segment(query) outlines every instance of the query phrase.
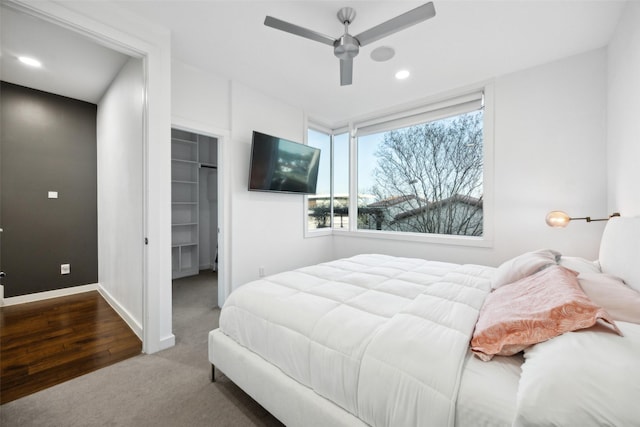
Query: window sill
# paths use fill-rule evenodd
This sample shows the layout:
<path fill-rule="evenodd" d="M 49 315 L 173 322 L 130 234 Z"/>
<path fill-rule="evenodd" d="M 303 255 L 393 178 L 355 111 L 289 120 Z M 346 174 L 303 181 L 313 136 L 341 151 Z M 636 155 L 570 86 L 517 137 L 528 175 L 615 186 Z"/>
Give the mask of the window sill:
<path fill-rule="evenodd" d="M 304 237 L 307 238 L 313 238 L 318 237 L 329 236 L 333 235 L 333 232 L 331 228 L 323 228 L 321 229 L 312 229 L 314 230 L 305 229 L 305 232 Z"/>
<path fill-rule="evenodd" d="M 493 247 L 493 241 L 486 236 L 481 237 L 463 236 L 433 234 L 405 233 L 378 231 L 367 231 L 363 230 L 355 231 L 338 230 L 334 229 L 332 234 L 337 236 L 353 238 L 365 238 L 387 240 L 428 243 L 472 247 L 483 247 L 488 248 Z"/>

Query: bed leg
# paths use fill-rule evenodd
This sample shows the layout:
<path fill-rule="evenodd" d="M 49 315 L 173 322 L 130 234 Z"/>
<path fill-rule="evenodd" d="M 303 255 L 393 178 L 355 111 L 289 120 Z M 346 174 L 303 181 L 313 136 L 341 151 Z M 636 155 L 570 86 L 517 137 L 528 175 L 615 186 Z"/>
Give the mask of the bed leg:
<path fill-rule="evenodd" d="M 211 366 L 211 382 L 215 382 L 215 367 L 212 363 Z"/>

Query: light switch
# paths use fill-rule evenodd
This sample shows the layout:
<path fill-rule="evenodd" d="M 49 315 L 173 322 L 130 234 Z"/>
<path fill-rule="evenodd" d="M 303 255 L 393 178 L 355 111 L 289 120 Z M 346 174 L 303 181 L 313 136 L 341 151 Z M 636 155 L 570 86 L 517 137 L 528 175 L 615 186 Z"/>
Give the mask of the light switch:
<path fill-rule="evenodd" d="M 48 194 L 48 198 L 51 199 L 57 199 L 58 197 L 58 192 L 56 191 L 49 191 Z"/>

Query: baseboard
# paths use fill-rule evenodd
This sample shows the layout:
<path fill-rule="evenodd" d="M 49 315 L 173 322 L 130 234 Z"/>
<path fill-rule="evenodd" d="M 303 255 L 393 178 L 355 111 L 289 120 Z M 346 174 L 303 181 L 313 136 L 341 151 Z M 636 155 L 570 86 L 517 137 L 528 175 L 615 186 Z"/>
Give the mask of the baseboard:
<path fill-rule="evenodd" d="M 172 334 L 168 336 L 161 339 L 159 343 L 159 349 L 162 350 L 170 348 L 174 346 L 175 346 L 175 336 L 176 335 Z"/>
<path fill-rule="evenodd" d="M 72 287 L 40 292 L 24 295 L 6 298 L 2 298 L 2 306 L 8 306 L 39 301 L 58 297 L 72 295 L 91 291 L 98 290 L 99 286 L 97 283 Z"/>
<path fill-rule="evenodd" d="M 98 291 L 107 302 L 120 316 L 128 325 L 141 341 L 143 341 L 143 329 L 141 324 L 123 307 L 115 300 L 112 296 L 102 285 L 98 284 Z"/>
<path fill-rule="evenodd" d="M 199 270 L 211 270 L 215 271 L 214 266 L 214 265 L 210 263 L 208 264 L 202 264 L 199 266 Z"/>

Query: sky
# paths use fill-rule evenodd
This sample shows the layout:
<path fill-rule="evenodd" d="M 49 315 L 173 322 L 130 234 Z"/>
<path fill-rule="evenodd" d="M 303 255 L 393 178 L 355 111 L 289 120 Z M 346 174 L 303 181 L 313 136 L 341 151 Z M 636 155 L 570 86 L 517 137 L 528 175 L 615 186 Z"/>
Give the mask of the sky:
<path fill-rule="evenodd" d="M 375 155 L 378 142 L 382 140 L 384 134 L 376 134 L 359 138 L 358 149 L 359 166 L 358 187 L 360 191 L 370 192 L 373 182 L 372 175 L 378 160 Z M 334 192 L 337 194 L 347 194 L 349 191 L 349 143 L 348 133 L 335 135 L 335 148 L 336 152 L 334 165 L 335 173 Z M 320 168 L 318 180 L 317 194 L 329 194 L 330 190 L 330 136 L 314 130 L 309 129 L 308 141 L 309 145 L 320 148 L 321 152 Z"/>

